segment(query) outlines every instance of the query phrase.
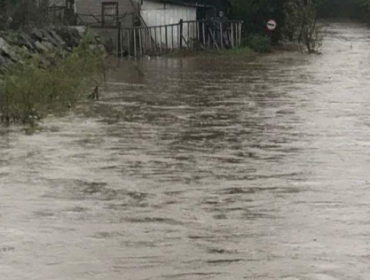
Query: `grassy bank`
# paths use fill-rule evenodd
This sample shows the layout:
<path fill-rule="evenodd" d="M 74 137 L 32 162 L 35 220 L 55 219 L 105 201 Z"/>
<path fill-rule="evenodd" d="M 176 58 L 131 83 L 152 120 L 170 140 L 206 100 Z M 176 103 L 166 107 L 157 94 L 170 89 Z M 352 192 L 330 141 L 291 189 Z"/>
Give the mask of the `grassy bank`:
<path fill-rule="evenodd" d="M 0 72 L 0 122 L 6 124 L 15 123 L 32 124 L 41 119 L 51 112 L 62 112 L 71 108 L 82 98 L 86 98 L 87 94 L 92 86 L 96 85 L 98 76 L 101 74 L 105 63 L 105 54 L 100 50 L 93 49 L 93 36 L 86 34 L 82 39 L 78 47 L 74 48 L 72 52 L 68 52 L 41 54 L 34 54 L 27 58 L 24 62 L 13 64 Z M 46 54 L 49 58 L 50 63 L 44 64 Z"/>

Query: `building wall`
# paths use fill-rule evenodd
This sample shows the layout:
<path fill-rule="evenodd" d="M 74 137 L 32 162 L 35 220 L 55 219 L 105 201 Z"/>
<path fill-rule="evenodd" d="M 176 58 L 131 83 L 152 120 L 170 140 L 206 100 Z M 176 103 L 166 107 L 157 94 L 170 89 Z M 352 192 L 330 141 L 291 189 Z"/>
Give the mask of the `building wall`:
<path fill-rule="evenodd" d="M 181 19 L 184 21 L 195 21 L 197 17 L 197 11 L 196 7 L 169 4 L 153 1 L 148 0 L 144 0 L 141 9 L 141 15 L 145 22 L 148 27 L 155 26 L 167 25 L 172 24 L 178 24 Z M 173 28 L 175 29 L 168 28 L 168 36 L 167 41 L 172 43 L 172 40 L 177 48 L 179 45 L 179 32 L 178 28 Z M 166 42 L 165 31 L 163 27 L 162 30 L 152 30 L 152 37 L 156 38 L 164 44 Z M 190 34 L 194 34 L 193 26 L 189 26 L 186 24 L 184 24 L 183 31 L 184 38 L 189 42 L 189 37 L 195 37 Z"/>
<path fill-rule="evenodd" d="M 101 19 L 102 7 L 102 3 L 107 2 L 118 2 L 119 10 L 119 15 L 132 14 L 137 12 L 140 6 L 140 0 L 115 0 L 117 1 L 111 0 L 76 0 L 76 12 L 85 23 L 92 23 L 97 21 L 92 17 L 88 15 L 93 15 L 100 19 Z M 126 16 L 122 23 L 122 27 L 127 28 L 132 27 L 133 20 L 132 16 Z"/>
<path fill-rule="evenodd" d="M 141 14 L 147 25 L 148 26 L 153 26 L 169 24 L 173 24 L 178 23 L 182 19 L 185 21 L 189 21 L 196 20 L 196 7 L 175 5 L 162 3 L 148 0 L 144 0 L 141 9 Z"/>

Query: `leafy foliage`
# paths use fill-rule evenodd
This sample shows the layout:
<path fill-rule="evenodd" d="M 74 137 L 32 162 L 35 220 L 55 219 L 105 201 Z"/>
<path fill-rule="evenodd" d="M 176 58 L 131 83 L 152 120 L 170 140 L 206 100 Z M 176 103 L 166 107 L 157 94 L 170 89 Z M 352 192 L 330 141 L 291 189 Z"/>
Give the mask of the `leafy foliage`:
<path fill-rule="evenodd" d="M 271 41 L 269 37 L 265 35 L 255 34 L 250 34 L 243 37 L 243 45 L 248 47 L 258 53 L 266 53 L 271 51 Z"/>
<path fill-rule="evenodd" d="M 309 13 L 313 13 L 315 7 L 315 18 L 320 17 L 341 17 L 360 18 L 369 21 L 370 15 L 370 0 L 302 0 L 300 6 L 304 10 L 293 12 L 287 6 L 291 5 L 292 0 L 230 0 L 232 4 L 232 17 L 243 20 L 244 22 L 244 34 L 266 34 L 266 22 L 271 18 L 276 20 L 278 24 L 277 30 L 270 34 L 273 42 L 276 42 L 291 31 L 293 36 L 292 28 L 297 21 L 302 21 L 306 18 L 310 18 Z M 307 36 L 311 37 L 310 32 L 303 31 Z M 312 37 L 319 35 L 313 31 Z M 308 28 L 310 24 L 306 23 L 304 28 Z M 311 28 L 313 23 L 312 21 Z"/>
<path fill-rule="evenodd" d="M 316 53 L 321 45 L 322 38 L 321 37 L 319 28 L 317 23 L 318 19 L 317 8 L 317 4 L 312 0 L 291 0 L 286 3 L 285 8 L 285 13 L 286 17 L 285 24 L 285 33 L 288 38 L 293 41 L 297 41 L 299 45 L 304 46 L 309 53 Z"/>
<path fill-rule="evenodd" d="M 278 28 L 273 36 L 273 40 L 276 41 L 280 38 L 281 32 L 281 28 L 284 24 L 284 11 L 283 7 L 286 0 L 251 0 L 247 1 L 243 0 L 231 0 L 232 6 L 232 16 L 237 19 L 243 20 L 244 24 L 245 32 L 255 34 L 255 33 L 266 34 L 266 24 L 269 19 L 275 19 L 278 23 Z"/>

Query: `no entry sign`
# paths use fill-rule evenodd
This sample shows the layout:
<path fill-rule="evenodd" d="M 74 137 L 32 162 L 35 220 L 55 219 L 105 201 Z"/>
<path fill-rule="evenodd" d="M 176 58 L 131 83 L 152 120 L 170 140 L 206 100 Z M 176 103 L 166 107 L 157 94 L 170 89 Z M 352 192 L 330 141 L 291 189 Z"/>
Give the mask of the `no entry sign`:
<path fill-rule="evenodd" d="M 277 26 L 277 22 L 274 20 L 272 19 L 268 21 L 267 24 L 267 28 L 270 32 L 271 31 L 275 30 Z"/>

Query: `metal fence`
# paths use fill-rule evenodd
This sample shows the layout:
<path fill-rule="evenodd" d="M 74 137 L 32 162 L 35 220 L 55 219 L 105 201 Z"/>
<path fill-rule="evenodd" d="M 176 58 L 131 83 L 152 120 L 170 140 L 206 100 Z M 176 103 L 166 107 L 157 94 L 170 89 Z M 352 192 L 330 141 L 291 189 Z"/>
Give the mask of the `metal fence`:
<path fill-rule="evenodd" d="M 118 53 L 122 54 L 126 53 L 131 56 L 138 57 L 148 55 L 159 55 L 183 48 L 191 50 L 202 49 L 229 49 L 241 47 L 242 27 L 243 21 L 232 21 L 202 20 L 200 21 L 181 21 L 177 24 L 173 24 L 145 27 L 119 28 L 119 36 Z"/>
<path fill-rule="evenodd" d="M 243 21 L 221 20 L 180 21 L 179 23 L 154 26 L 146 26 L 145 21 L 138 15 L 131 13 L 110 18 L 110 22 L 98 15 L 77 14 L 77 21 L 79 24 L 93 28 L 109 46 L 111 51 L 119 56 L 130 55 L 128 56 L 140 57 L 148 55 L 162 55 L 180 49 L 198 50 L 207 49 L 229 49 L 241 47 L 242 27 Z M 134 24 L 141 25 L 136 27 Z"/>

